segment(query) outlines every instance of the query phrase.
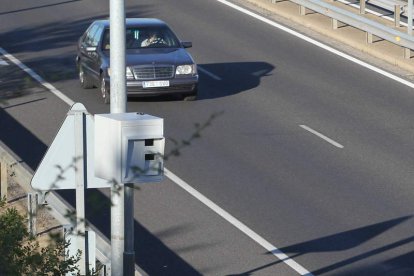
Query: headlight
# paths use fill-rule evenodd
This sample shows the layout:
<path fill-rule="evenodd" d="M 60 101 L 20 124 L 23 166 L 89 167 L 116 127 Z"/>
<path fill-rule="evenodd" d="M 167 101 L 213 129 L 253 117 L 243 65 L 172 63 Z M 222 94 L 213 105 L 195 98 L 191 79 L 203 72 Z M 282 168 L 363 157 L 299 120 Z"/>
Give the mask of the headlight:
<path fill-rule="evenodd" d="M 194 74 L 196 69 L 195 70 L 195 65 L 179 65 L 181 66 L 177 66 L 176 71 L 176 75 L 185 75 Z"/>

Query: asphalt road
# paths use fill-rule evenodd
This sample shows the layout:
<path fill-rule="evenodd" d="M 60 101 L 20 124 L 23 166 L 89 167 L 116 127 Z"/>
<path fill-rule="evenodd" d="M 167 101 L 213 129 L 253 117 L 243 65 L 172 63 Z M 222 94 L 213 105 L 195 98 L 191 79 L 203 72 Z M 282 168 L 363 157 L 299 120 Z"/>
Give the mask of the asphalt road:
<path fill-rule="evenodd" d="M 196 141 L 182 151 L 179 157 L 168 160 L 166 167 L 315 275 L 414 275 L 412 243 L 414 239 L 412 190 L 414 147 L 413 139 L 414 95 L 412 89 L 238 12 L 216 1 L 154 0 L 150 1 L 126 1 L 127 15 L 137 17 L 158 17 L 168 22 L 182 40 L 193 41 L 191 52 L 201 68 L 217 76 L 220 81 L 200 71 L 200 99 L 195 102 L 183 102 L 168 98 L 135 99 L 128 102 L 128 112 L 140 111 L 164 118 L 166 136 L 176 139 L 185 139 L 194 132 L 194 124 L 206 122 L 212 114 L 220 114 Z M 166 178 L 163 183 L 143 186 L 136 194 L 135 210 L 137 263 L 151 275 L 227 275 L 231 274 L 256 275 L 297 275 L 297 273 Z M 91 113 L 108 113 L 110 107 L 103 104 L 97 89 L 85 91 L 79 88 L 74 61 L 76 40 L 93 19 L 108 17 L 108 4 L 101 1 L 44 1 L 2 0 L 0 11 L 0 46 L 27 65 L 74 101 L 83 103 Z M 39 85 L 9 61 L 10 65 L 0 65 L 0 93 L 8 100 L 0 105 L 0 140 L 20 156 L 32 169 L 36 168 L 69 109 L 68 105 Z M 89 216 L 105 234 L 109 234 L 109 209 L 102 209 L 97 215 L 90 207 Z M 338 147 L 307 130 L 315 130 L 343 146 Z M 68 191 L 60 194 L 73 201 L 74 192 Z M 91 197 L 105 195 L 103 193 L 90 192 Z M 167 151 L 174 146 L 168 141 Z"/>

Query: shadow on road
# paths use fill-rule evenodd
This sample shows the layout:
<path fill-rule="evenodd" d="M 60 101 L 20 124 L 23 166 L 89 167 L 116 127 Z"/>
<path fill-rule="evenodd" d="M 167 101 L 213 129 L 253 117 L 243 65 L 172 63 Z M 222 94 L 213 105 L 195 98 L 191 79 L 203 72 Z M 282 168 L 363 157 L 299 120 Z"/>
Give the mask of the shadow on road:
<path fill-rule="evenodd" d="M 265 254 L 272 254 L 282 252 L 288 255 L 292 259 L 306 254 L 326 252 L 335 252 L 347 250 L 354 248 L 388 231 L 392 228 L 412 218 L 413 216 L 402 217 L 340 233 L 297 244 L 281 248 L 276 252 L 269 252 Z M 345 272 L 345 274 L 335 273 L 335 275 L 364 275 L 368 276 L 385 275 L 413 275 L 414 267 L 412 260 L 414 252 L 389 260 L 375 266 L 358 268 Z M 314 275 L 322 275 L 340 268 L 346 268 L 346 266 L 407 244 L 414 241 L 414 236 L 386 245 L 352 257 L 311 272 Z M 251 275 L 263 269 L 282 263 L 283 261 L 279 260 L 274 262 L 264 265 L 236 275 Z"/>
<path fill-rule="evenodd" d="M 413 263 L 414 255 L 414 251 L 383 262 L 378 262 L 368 266 L 363 266 L 356 268 L 350 269 L 342 273 L 343 272 L 334 274 L 338 276 L 357 275 L 374 275 L 372 276 L 381 275 L 404 276 L 410 276 L 414 275 L 414 267 Z M 403 245 L 414 241 L 414 236 L 409 238 L 402 240 L 394 244 Z"/>
<path fill-rule="evenodd" d="M 253 62 L 238 62 L 203 64 L 197 64 L 203 70 L 199 70 L 199 87 L 197 100 L 205 100 L 226 97 L 241 93 L 257 87 L 260 85 L 262 78 L 270 76 L 275 67 L 267 62 L 251 61 Z M 165 97 L 148 97 L 144 98 L 136 97 L 130 97 L 127 101 L 138 102 L 158 102 L 172 100 L 182 100 L 182 98 L 174 96 L 169 96 Z"/>
<path fill-rule="evenodd" d="M 202 71 L 199 72 L 200 76 L 200 99 L 211 99 L 230 96 L 236 94 L 250 90 L 259 86 L 262 78 L 270 76 L 275 67 L 267 62 L 251 61 L 253 62 L 241 62 L 223 63 L 201 64 L 200 67 L 220 78 L 220 80 L 214 79 Z"/>

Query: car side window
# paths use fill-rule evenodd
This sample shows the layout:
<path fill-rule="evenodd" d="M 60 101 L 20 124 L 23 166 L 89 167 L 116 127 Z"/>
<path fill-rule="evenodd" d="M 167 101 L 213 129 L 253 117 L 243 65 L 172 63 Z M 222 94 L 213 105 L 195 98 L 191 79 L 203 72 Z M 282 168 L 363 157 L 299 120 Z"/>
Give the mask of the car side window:
<path fill-rule="evenodd" d="M 103 34 L 102 46 L 102 50 L 109 50 L 110 48 L 110 44 L 109 29 L 105 29 L 104 36 Z"/>
<path fill-rule="evenodd" d="M 98 29 L 99 26 L 95 24 L 95 25 L 92 26 L 88 32 L 85 38 L 84 43 L 86 47 L 93 46 L 92 43 L 93 45 L 93 38 Z"/>
<path fill-rule="evenodd" d="M 100 41 L 102 35 L 103 29 L 103 27 L 99 27 L 93 36 L 92 41 L 90 46 L 95 47 L 97 47 Z"/>

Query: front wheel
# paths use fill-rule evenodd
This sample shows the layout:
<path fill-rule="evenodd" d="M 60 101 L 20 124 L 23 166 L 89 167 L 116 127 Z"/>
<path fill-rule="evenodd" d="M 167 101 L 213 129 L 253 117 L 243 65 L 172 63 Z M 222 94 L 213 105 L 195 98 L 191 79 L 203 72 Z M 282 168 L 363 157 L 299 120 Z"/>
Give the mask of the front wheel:
<path fill-rule="evenodd" d="M 103 76 L 101 76 L 100 84 L 100 88 L 101 94 L 105 104 L 109 104 L 110 103 L 110 99 L 109 88 Z"/>
<path fill-rule="evenodd" d="M 198 93 L 198 89 L 197 88 L 190 94 L 184 94 L 183 96 L 183 100 L 186 101 L 195 101 L 197 98 Z"/>
<path fill-rule="evenodd" d="M 184 97 L 184 101 L 195 101 L 197 99 L 197 95 L 196 94 L 194 95 L 189 95 Z"/>
<path fill-rule="evenodd" d="M 79 65 L 79 80 L 82 88 L 87 89 L 93 88 L 93 82 L 91 78 L 86 73 L 81 65 Z"/>

